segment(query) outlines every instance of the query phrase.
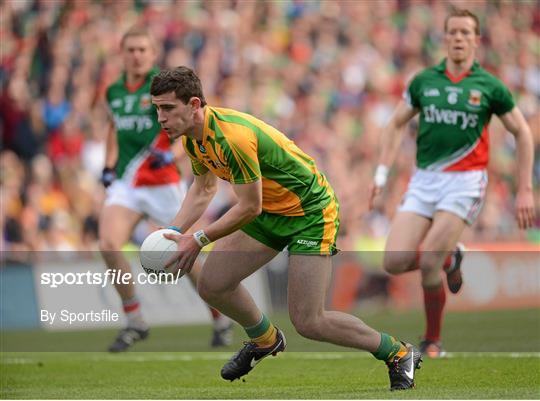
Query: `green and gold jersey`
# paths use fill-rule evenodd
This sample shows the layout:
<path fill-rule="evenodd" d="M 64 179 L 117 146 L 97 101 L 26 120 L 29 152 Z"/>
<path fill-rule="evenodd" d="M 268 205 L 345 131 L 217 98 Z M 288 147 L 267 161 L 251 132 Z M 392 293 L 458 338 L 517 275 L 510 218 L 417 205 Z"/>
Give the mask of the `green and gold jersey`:
<path fill-rule="evenodd" d="M 438 65 L 424 70 L 414 77 L 405 94 L 406 101 L 413 107 L 420 111 L 417 141 L 417 164 L 419 168 L 436 171 L 462 171 L 484 169 L 488 161 L 488 127 L 492 114 L 501 115 L 511 111 L 515 105 L 511 94 L 503 83 L 485 70 L 475 61 L 471 69 L 460 77 L 453 77 L 446 71 L 446 58 Z"/>
<path fill-rule="evenodd" d="M 153 76 L 160 72 L 156 67 L 150 71 L 145 79 L 139 86 L 132 88 L 128 87 L 125 73 L 115 82 L 107 88 L 106 95 L 107 104 L 114 122 L 118 147 L 118 158 L 116 166 L 116 173 L 118 177 L 130 182 L 135 186 L 145 186 L 160 185 L 179 182 L 180 176 L 175 166 L 171 164 L 155 170 L 150 169 L 151 149 L 170 150 L 170 141 L 167 135 L 161 128 L 157 120 L 157 112 L 151 103 L 150 86 Z"/>
<path fill-rule="evenodd" d="M 250 115 L 229 109 L 211 107 L 207 106 L 205 110 L 205 117 L 202 143 L 183 135 L 183 145 L 192 162 L 192 168 L 195 175 L 203 175 L 209 171 L 222 179 L 234 184 L 243 184 L 262 180 L 263 202 L 263 211 L 283 216 L 302 216 L 309 212 L 323 209 L 334 196 L 333 191 L 323 174 L 319 172 L 313 159 L 306 154 L 281 132 L 267 124 Z"/>

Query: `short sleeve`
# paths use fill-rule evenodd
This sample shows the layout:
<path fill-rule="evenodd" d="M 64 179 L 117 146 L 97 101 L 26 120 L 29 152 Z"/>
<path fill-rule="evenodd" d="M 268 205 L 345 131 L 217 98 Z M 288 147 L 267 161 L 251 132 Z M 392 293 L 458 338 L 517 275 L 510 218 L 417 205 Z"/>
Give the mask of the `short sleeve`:
<path fill-rule="evenodd" d="M 191 165 L 192 171 L 195 176 L 201 176 L 205 174 L 209 171 L 207 167 L 202 163 L 198 160 L 193 158 L 190 156 L 191 161 Z"/>
<path fill-rule="evenodd" d="M 499 116 L 504 114 L 510 111 L 515 107 L 515 103 L 512 95 L 508 88 L 500 81 L 496 79 L 496 84 L 493 93 L 493 97 L 491 107 L 493 113 Z"/>
<path fill-rule="evenodd" d="M 403 100 L 412 108 L 421 109 L 418 93 L 419 93 L 420 82 L 419 75 L 416 75 L 410 83 L 406 90 L 404 91 L 403 96 Z"/>

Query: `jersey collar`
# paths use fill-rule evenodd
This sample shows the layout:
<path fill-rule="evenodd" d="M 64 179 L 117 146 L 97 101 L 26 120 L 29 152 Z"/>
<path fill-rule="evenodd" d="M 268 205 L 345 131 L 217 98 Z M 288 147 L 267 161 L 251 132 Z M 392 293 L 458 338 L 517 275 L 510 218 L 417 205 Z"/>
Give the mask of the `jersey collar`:
<path fill-rule="evenodd" d="M 195 141 L 200 144 L 204 146 L 206 146 L 207 141 L 207 137 L 212 135 L 212 128 L 214 127 L 210 127 L 210 116 L 211 112 L 210 108 L 207 104 L 204 108 L 204 120 L 202 134 L 202 138 L 200 142 L 196 140 Z"/>
<path fill-rule="evenodd" d="M 470 69 L 466 72 L 460 75 L 455 77 L 451 75 L 450 74 L 447 70 L 446 68 L 447 58 L 445 58 L 434 68 L 439 72 L 445 74 L 452 82 L 453 83 L 457 83 L 459 82 L 466 77 L 473 74 L 479 67 L 479 63 L 475 59 Z"/>
<path fill-rule="evenodd" d="M 135 85 L 131 85 L 131 86 L 127 84 L 127 75 L 125 71 L 122 74 L 122 81 L 124 86 L 128 91 L 132 93 L 137 91 L 139 88 L 143 86 L 143 84 L 149 81 L 153 78 L 153 76 L 159 73 L 159 68 L 154 66 L 151 69 L 143 80 L 142 80 Z"/>

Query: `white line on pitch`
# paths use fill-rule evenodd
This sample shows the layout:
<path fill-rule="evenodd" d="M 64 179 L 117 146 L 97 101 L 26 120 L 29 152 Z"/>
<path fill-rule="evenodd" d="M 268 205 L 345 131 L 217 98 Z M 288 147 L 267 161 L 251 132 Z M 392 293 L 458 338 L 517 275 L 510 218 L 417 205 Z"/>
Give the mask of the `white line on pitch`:
<path fill-rule="evenodd" d="M 201 352 L 191 353 L 134 353 L 123 355 L 113 355 L 97 353 L 87 354 L 78 354 L 74 359 L 85 360 L 119 362 L 139 362 L 162 361 L 181 361 L 185 362 L 194 361 L 210 361 L 225 360 L 229 359 L 232 353 Z M 289 352 L 280 354 L 280 358 L 303 360 L 332 360 L 366 358 L 371 357 L 370 353 L 360 352 Z M 445 357 L 449 359 L 472 358 L 540 358 L 540 352 L 448 352 Z M 4 357 L 0 360 L 0 364 L 30 364 L 37 363 L 41 360 L 35 358 Z M 50 359 L 50 354 L 44 360 Z"/>

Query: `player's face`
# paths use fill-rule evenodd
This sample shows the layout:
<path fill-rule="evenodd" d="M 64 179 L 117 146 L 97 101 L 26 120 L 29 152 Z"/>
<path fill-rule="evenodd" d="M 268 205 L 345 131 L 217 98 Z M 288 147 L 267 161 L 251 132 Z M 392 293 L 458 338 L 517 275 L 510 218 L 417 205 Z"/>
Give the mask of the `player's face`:
<path fill-rule="evenodd" d="M 475 32 L 475 21 L 469 17 L 451 17 L 447 23 L 447 28 L 445 34 L 445 41 L 447 48 L 449 58 L 456 63 L 460 63 L 474 57 L 476 49 L 479 44 L 479 37 Z"/>
<path fill-rule="evenodd" d="M 164 94 L 156 96 L 152 96 L 152 103 L 156 106 L 158 117 L 158 121 L 166 132 L 171 140 L 173 140 L 192 131 L 194 126 L 195 115 L 195 111 L 190 103 L 184 104 L 181 100 L 177 99 L 174 92 L 169 92 Z"/>
<path fill-rule="evenodd" d="M 151 39 L 145 36 L 128 36 L 124 41 L 122 48 L 122 54 L 125 68 L 128 75 L 137 76 L 144 76 L 151 70 L 156 60 L 157 55 L 156 50 L 153 45 Z"/>

